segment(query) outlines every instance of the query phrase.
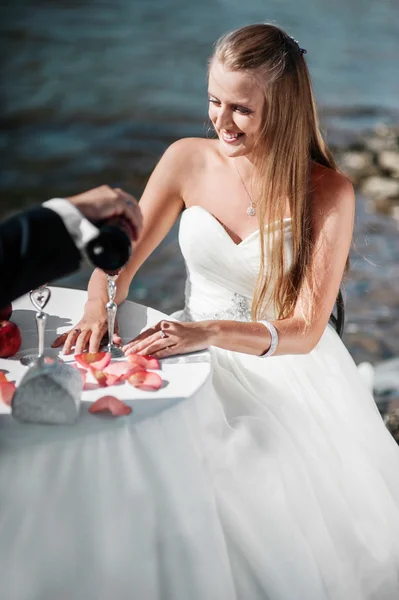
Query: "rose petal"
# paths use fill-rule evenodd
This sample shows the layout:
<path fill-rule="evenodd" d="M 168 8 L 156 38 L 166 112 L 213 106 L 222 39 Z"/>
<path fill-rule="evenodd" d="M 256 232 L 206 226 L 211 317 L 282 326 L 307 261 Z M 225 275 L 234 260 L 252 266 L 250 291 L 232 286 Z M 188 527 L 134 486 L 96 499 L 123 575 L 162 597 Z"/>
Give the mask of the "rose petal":
<path fill-rule="evenodd" d="M 111 386 L 122 382 L 122 381 L 121 377 L 116 375 L 110 374 L 106 374 L 106 384 L 107 386 Z"/>
<path fill-rule="evenodd" d="M 106 387 L 107 385 L 107 378 L 106 374 L 102 371 L 91 366 L 90 367 L 90 371 L 98 383 L 101 387 Z"/>
<path fill-rule="evenodd" d="M 147 391 L 155 391 L 159 389 L 162 385 L 162 378 L 156 373 L 148 371 L 143 370 L 141 371 L 137 371 L 133 374 L 128 377 L 128 380 L 130 384 L 139 389 Z"/>
<path fill-rule="evenodd" d="M 82 366 L 86 369 L 92 367 L 99 370 L 102 370 L 110 363 L 111 357 L 110 353 L 106 352 L 102 352 L 94 353 L 85 352 L 74 356 L 75 360 Z"/>
<path fill-rule="evenodd" d="M 1 382 L 0 385 L 0 401 L 1 401 L 10 407 L 12 399 L 16 389 L 16 385 L 14 383 L 8 382 Z"/>
<path fill-rule="evenodd" d="M 108 374 L 112 375 L 119 376 L 123 375 L 129 372 L 132 368 L 132 364 L 126 361 L 120 361 L 118 362 L 114 362 L 109 364 L 104 370 L 105 373 Z"/>
<path fill-rule="evenodd" d="M 121 381 L 127 381 L 130 376 L 139 371 L 143 371 L 144 369 L 141 367 L 137 365 L 131 365 L 131 368 L 124 374 L 120 376 Z"/>
<path fill-rule="evenodd" d="M 130 414 L 132 412 L 132 408 L 114 396 L 110 395 L 107 395 L 102 397 L 93 403 L 88 409 L 91 414 L 94 414 L 99 412 L 108 411 L 114 416 L 121 416 Z"/>
<path fill-rule="evenodd" d="M 5 374 L 6 373 L 0 372 L 0 383 L 8 383 L 9 381 Z"/>
<path fill-rule="evenodd" d="M 158 370 L 161 368 L 158 359 L 151 356 L 147 356 L 139 355 L 135 353 L 127 354 L 128 361 L 141 367 L 145 370 L 148 369 L 153 369 Z"/>

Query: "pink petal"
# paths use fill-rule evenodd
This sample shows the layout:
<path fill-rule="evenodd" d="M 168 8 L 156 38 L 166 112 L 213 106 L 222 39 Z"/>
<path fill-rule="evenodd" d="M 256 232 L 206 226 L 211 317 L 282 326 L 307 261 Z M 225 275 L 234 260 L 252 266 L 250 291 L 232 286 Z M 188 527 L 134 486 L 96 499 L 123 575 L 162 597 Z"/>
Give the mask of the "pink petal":
<path fill-rule="evenodd" d="M 105 373 L 113 375 L 118 376 L 124 375 L 132 369 L 132 365 L 129 362 L 125 361 L 121 361 L 117 362 L 114 362 L 109 364 L 104 370 Z"/>
<path fill-rule="evenodd" d="M 130 414 L 132 412 L 132 408 L 114 396 L 110 395 L 107 395 L 100 398 L 91 405 L 88 410 L 92 414 L 100 412 L 108 411 L 114 416 L 122 416 Z"/>
<path fill-rule="evenodd" d="M 147 369 L 153 369 L 158 370 L 161 368 L 158 359 L 151 356 L 145 356 L 133 353 L 127 355 L 128 361 L 141 367 L 146 370 Z"/>
<path fill-rule="evenodd" d="M 9 406 L 11 405 L 12 398 L 14 394 L 16 389 L 16 385 L 14 383 L 8 382 L 1 382 L 0 385 L 0 400 L 4 403 Z"/>
<path fill-rule="evenodd" d="M 109 386 L 115 385 L 117 383 L 123 382 L 122 381 L 121 377 L 116 375 L 105 373 L 106 375 L 106 385 Z"/>
<path fill-rule="evenodd" d="M 86 369 L 92 367 L 101 371 L 106 367 L 107 367 L 111 360 L 111 355 L 107 352 L 99 352 L 95 353 L 83 352 L 85 353 L 78 354 L 74 356 L 75 360 L 83 367 Z"/>
<path fill-rule="evenodd" d="M 155 391 L 159 389 L 162 385 L 162 378 L 156 373 L 143 370 L 141 371 L 137 371 L 133 374 L 128 377 L 128 380 L 130 384 L 139 389 L 147 391 Z"/>
<path fill-rule="evenodd" d="M 143 368 L 137 365 L 131 365 L 130 369 L 124 374 L 120 376 L 121 381 L 127 381 L 130 376 L 139 371 L 143 371 Z"/>
<path fill-rule="evenodd" d="M 106 374 L 102 371 L 93 367 L 94 366 L 90 365 L 90 371 L 101 387 L 106 387 L 107 385 L 107 378 Z"/>

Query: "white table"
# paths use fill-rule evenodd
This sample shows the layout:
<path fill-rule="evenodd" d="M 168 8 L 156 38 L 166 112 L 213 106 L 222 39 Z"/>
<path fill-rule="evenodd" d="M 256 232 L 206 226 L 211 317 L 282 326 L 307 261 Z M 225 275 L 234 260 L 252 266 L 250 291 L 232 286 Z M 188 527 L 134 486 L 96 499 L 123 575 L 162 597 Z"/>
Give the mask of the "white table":
<path fill-rule="evenodd" d="M 162 376 L 168 384 L 156 392 L 139 391 L 128 384 L 106 389 L 132 405 L 133 411 L 129 416 L 116 419 L 89 414 L 86 409 L 94 399 L 105 394 L 103 389 L 83 393 L 81 415 L 76 424 L 69 426 L 48 426 L 17 423 L 2 405 L 0 420 L 0 600 L 214 600 L 230 600 L 234 597 L 229 562 L 222 558 L 224 541 L 207 476 L 200 431 L 201 407 L 207 403 L 211 381 L 210 353 L 204 352 L 163 361 Z M 82 314 L 85 292 L 52 287 L 52 298 L 46 309 L 49 315 L 45 346 L 49 346 L 56 335 L 70 328 Z M 118 313 L 122 336 L 126 341 L 166 316 L 157 311 L 126 301 Z M 26 296 L 15 303 L 12 320 L 20 326 L 23 336 L 22 350 L 36 346 L 35 313 Z M 16 359 L 2 359 L 0 367 L 18 381 L 25 370 Z"/>

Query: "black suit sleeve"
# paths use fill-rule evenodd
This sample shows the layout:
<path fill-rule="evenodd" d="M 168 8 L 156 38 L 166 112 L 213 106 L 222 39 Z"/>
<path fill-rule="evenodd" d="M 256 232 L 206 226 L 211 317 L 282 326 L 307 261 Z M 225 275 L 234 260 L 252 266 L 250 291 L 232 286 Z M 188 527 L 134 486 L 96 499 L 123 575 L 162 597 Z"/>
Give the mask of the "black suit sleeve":
<path fill-rule="evenodd" d="M 80 266 L 81 256 L 65 226 L 60 216 L 53 211 L 43 207 L 35 207 L 14 216 L 0 223 L 0 308 L 32 289 L 77 270 Z"/>

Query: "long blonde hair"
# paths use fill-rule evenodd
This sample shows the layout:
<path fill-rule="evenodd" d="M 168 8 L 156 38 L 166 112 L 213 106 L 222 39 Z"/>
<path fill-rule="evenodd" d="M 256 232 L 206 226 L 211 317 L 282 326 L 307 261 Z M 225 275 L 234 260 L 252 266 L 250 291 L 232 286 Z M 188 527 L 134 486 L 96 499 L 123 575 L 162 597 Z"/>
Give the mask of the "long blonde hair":
<path fill-rule="evenodd" d="M 261 253 L 260 270 L 252 306 L 252 319 L 257 320 L 263 317 L 270 304 L 280 319 L 289 317 L 294 311 L 300 291 L 306 286 L 312 291 L 311 257 L 312 251 L 312 225 L 310 201 L 310 171 L 313 162 L 338 171 L 337 166 L 320 133 L 316 107 L 309 73 L 302 51 L 297 43 L 278 27 L 270 24 L 256 24 L 241 28 L 225 35 L 217 41 L 212 59 L 216 59 L 229 69 L 251 72 L 263 86 L 265 95 L 264 124 L 256 149 L 256 170 L 259 196 L 258 207 Z M 289 203 L 292 228 L 292 265 L 287 270 L 283 231 L 287 199 Z M 266 219 L 271 225 L 268 232 L 267 247 L 265 251 L 265 231 Z M 309 312 L 303 315 L 308 323 L 311 316 Z"/>

